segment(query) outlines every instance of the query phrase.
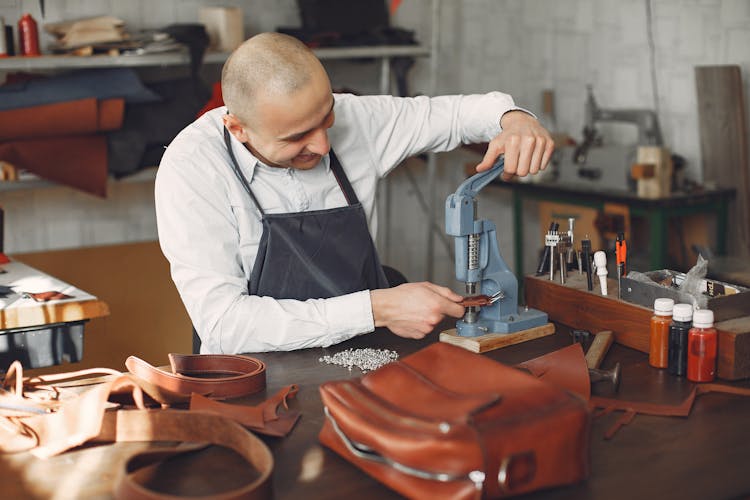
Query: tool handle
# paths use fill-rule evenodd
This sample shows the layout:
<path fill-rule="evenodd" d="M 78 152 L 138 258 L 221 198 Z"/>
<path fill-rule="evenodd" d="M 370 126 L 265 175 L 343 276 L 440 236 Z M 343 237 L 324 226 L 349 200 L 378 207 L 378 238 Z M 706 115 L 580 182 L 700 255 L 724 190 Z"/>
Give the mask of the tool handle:
<path fill-rule="evenodd" d="M 612 331 L 603 331 L 596 333 L 589 349 L 585 356 L 588 368 L 591 369 L 598 369 L 603 361 L 610 347 L 614 341 L 614 335 Z"/>
<path fill-rule="evenodd" d="M 471 177 L 460 184 L 458 188 L 455 192 L 456 197 L 466 196 L 471 198 L 475 198 L 479 191 L 483 188 L 503 172 L 504 168 L 504 156 L 500 156 L 491 168 L 485 171 L 475 174 Z"/>
<path fill-rule="evenodd" d="M 627 245 L 626 241 L 624 237 L 624 233 L 620 232 L 617 236 L 616 243 L 616 261 L 617 265 L 622 264 L 622 275 L 627 274 L 626 270 L 627 252 Z"/>
<path fill-rule="evenodd" d="M 584 264 L 584 268 L 587 275 L 587 288 L 589 292 L 593 290 L 592 276 L 591 267 L 591 242 L 588 238 L 581 241 Z"/>

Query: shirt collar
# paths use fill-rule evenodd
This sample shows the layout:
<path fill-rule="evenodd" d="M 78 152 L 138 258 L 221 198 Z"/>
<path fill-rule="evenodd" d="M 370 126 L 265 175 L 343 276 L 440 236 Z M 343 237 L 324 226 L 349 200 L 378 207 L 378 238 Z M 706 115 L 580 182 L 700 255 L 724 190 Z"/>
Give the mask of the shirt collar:
<path fill-rule="evenodd" d="M 268 166 L 254 156 L 246 146 L 230 134 L 230 142 L 232 146 L 232 150 L 238 162 L 241 169 L 246 173 L 248 182 L 251 184 L 257 167 L 260 166 L 267 169 L 281 173 L 286 173 L 286 169 Z M 330 172 L 330 153 L 322 157 L 321 162 L 326 170 L 326 174 Z"/>

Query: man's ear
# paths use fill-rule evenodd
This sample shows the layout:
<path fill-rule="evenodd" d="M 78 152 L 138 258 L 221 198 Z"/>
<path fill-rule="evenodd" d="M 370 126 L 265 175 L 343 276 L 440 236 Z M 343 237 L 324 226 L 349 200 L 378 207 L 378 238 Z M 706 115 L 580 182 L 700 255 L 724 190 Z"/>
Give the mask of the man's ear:
<path fill-rule="evenodd" d="M 234 137 L 243 144 L 249 142 L 249 137 L 244 127 L 240 121 L 235 115 L 231 114 L 225 114 L 222 118 L 225 126 Z"/>

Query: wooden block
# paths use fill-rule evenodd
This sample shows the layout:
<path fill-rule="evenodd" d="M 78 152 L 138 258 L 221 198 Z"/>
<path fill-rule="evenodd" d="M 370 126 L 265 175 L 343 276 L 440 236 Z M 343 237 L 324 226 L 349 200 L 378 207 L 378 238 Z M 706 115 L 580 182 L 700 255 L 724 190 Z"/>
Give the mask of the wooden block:
<path fill-rule="evenodd" d="M 570 274 L 564 286 L 542 277 L 525 276 L 525 299 L 528 306 L 546 312 L 551 320 L 578 329 L 584 329 L 594 332 L 610 329 L 615 335 L 615 342 L 648 353 L 649 348 L 650 319 L 653 314 L 651 309 L 617 299 L 617 280 L 608 280 L 609 296 L 600 295 L 596 286 L 593 292 L 587 291 L 585 275 Z M 719 358 L 717 362 L 717 372 L 720 379 L 733 380 L 750 378 L 750 316 L 746 316 L 716 323 L 719 340 Z"/>
<path fill-rule="evenodd" d="M 746 316 L 715 323 L 718 331 L 719 353 L 717 372 L 720 379 L 735 380 L 750 378 L 750 316 Z"/>
<path fill-rule="evenodd" d="M 654 175 L 649 177 L 638 178 L 637 187 L 638 196 L 646 198 L 659 198 L 669 196 L 671 189 L 672 172 L 673 168 L 670 151 L 665 148 L 657 146 L 639 146 L 637 150 L 637 164 L 651 164 L 654 168 Z"/>
<path fill-rule="evenodd" d="M 653 178 L 655 175 L 656 166 L 652 163 L 634 163 L 631 167 L 631 177 L 634 179 L 642 179 Z"/>
<path fill-rule="evenodd" d="M 745 89 L 741 65 L 721 65 L 719 66 L 695 66 L 695 77 L 703 179 L 705 184 L 736 189 L 736 196 L 729 209 L 729 220 L 734 222 L 727 234 L 729 254 L 745 255 L 750 243 L 750 170 L 748 166 L 750 159 L 750 145 L 748 141 L 748 132 Z"/>
<path fill-rule="evenodd" d="M 440 333 L 440 341 L 454 345 L 476 353 L 482 353 L 542 337 L 550 335 L 555 332 L 555 327 L 553 323 L 548 323 L 542 326 L 507 334 L 503 333 L 490 333 L 485 335 L 474 337 L 463 337 L 458 335 L 455 328 L 444 331 Z"/>
<path fill-rule="evenodd" d="M 0 161 L 0 181 L 18 181 L 18 168 L 10 163 L 5 161 Z"/>

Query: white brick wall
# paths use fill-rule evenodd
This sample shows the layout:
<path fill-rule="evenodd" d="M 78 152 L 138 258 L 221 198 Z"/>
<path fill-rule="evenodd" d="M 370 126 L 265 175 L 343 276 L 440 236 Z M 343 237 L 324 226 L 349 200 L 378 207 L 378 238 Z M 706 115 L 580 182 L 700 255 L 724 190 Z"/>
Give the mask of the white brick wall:
<path fill-rule="evenodd" d="M 582 126 L 586 84 L 592 84 L 601 107 L 653 108 L 644 0 L 442 0 L 440 35 L 438 93 L 465 93 L 501 90 L 511 93 L 519 105 L 539 111 L 542 89 L 554 88 L 559 128 L 579 139 Z M 743 68 L 746 95 L 750 95 L 750 0 L 653 0 L 653 20 L 661 122 L 666 144 L 688 159 L 688 176 L 701 180 L 700 151 L 693 66 L 709 64 L 738 64 Z M 28 209 L 59 203 L 81 203 L 76 196 L 0 194 L 0 201 L 11 211 L 6 242 L 9 251 L 25 251 L 94 244 L 105 241 L 156 238 L 154 227 L 147 213 L 152 205 L 147 189 L 136 196 L 124 189 L 125 201 L 110 202 L 107 209 L 87 210 L 88 229 L 76 225 L 71 234 L 52 230 L 42 216 L 22 215 L 41 212 Z M 176 22 L 195 22 L 200 5 L 242 5 L 247 36 L 282 25 L 299 25 L 295 0 L 47 0 L 47 21 L 106 13 L 122 17 L 131 29 L 154 28 Z M 394 240 L 407 241 L 413 255 L 402 254 L 406 273 L 415 280 L 423 274 L 424 229 L 418 219 L 398 220 Z M 376 64 L 327 63 L 334 84 L 377 93 L 379 77 Z M 430 0 L 404 0 L 393 24 L 417 31 L 419 39 L 426 44 L 430 41 Z M 38 0 L 0 0 L 0 16 L 13 25 L 23 12 L 30 12 L 41 22 Z M 501 246 L 510 265 L 511 233 L 502 231 L 510 222 L 508 200 L 501 200 L 496 221 L 501 230 Z M 418 94 L 429 91 L 429 62 L 421 59 L 412 71 L 412 91 Z M 393 179 L 398 193 L 394 214 L 417 210 L 403 177 Z M 452 174 L 439 178 L 437 219 L 442 219 L 442 200 L 452 186 Z M 449 170 L 460 163 L 460 155 L 445 156 L 441 162 Z M 133 211 L 127 200 L 144 208 Z M 139 225 L 137 219 L 145 217 L 150 222 Z"/>

